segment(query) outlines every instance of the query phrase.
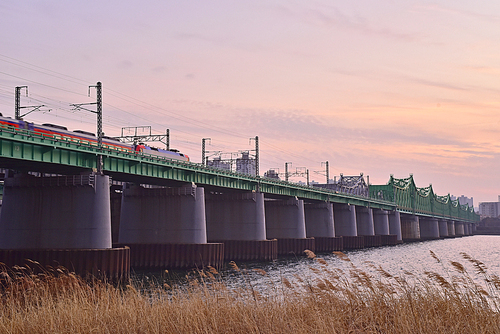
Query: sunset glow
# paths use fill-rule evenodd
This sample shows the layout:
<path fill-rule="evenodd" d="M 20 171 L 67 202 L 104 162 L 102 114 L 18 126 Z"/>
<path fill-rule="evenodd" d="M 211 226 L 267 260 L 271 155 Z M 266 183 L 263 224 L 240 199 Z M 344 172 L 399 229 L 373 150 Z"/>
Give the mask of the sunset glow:
<path fill-rule="evenodd" d="M 251 137 L 260 136 L 261 175 L 270 168 L 284 169 L 284 162 L 292 162 L 293 167 L 307 167 L 311 172 L 311 180 L 322 181 L 322 162 L 330 161 L 330 175 L 369 175 L 372 184 L 385 184 L 391 174 L 400 179 L 413 174 L 418 187 L 432 185 L 436 194 L 474 197 L 474 206 L 484 201 L 497 201 L 500 190 L 500 37 L 500 1 L 483 1 L 480 6 L 470 1 L 287 1 L 96 1 L 6 1 L 1 4 L 0 89 L 0 113 L 14 117 L 14 87 L 29 85 L 28 96 L 22 95 L 22 105 L 46 105 L 45 112 L 32 113 L 26 118 L 32 122 L 62 124 L 69 128 L 95 131 L 95 115 L 72 111 L 69 104 L 93 101 L 95 96 L 88 97 L 88 86 L 103 82 L 104 130 L 107 135 L 118 136 L 122 127 L 149 125 L 159 134 L 170 128 L 172 146 L 189 155 L 195 163 L 201 161 L 201 138 L 212 138 L 208 150 L 233 152 L 252 149 Z"/>

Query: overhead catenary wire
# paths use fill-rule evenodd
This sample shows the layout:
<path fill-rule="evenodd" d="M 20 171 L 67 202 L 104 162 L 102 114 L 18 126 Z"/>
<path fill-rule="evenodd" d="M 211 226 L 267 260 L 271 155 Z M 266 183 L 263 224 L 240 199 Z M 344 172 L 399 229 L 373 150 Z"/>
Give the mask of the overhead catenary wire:
<path fill-rule="evenodd" d="M 175 119 L 189 126 L 193 126 L 212 132 L 243 139 L 242 144 L 255 135 L 244 134 L 237 132 L 187 116 L 178 112 L 158 106 L 124 94 L 104 85 L 104 94 L 125 101 L 130 104 L 137 106 L 142 110 L 149 111 L 163 116 L 167 119 Z M 172 127 L 156 117 L 155 121 L 141 113 L 128 111 L 109 103 L 104 98 L 104 105 L 112 111 L 123 113 L 138 120 L 142 120 L 152 125 L 155 131 L 162 132 L 167 128 L 173 128 L 172 137 L 177 138 L 177 142 L 198 148 L 200 144 L 193 140 L 193 136 L 202 136 L 199 131 L 184 130 L 182 125 Z M 84 86 L 91 85 L 88 81 L 22 61 L 0 54 L 1 61 L 65 81 Z M 58 118 L 76 120 L 67 114 L 75 112 L 68 106 L 76 101 L 63 101 L 34 93 L 30 93 L 30 98 L 58 111 L 51 114 Z M 303 159 L 302 155 L 267 142 L 261 138 L 261 148 L 268 147 L 276 153 L 271 157 L 262 156 L 261 161 L 270 164 L 280 164 L 279 156 L 286 155 L 283 161 L 292 158 Z M 42 83 L 3 71 L 0 71 L 3 75 L 30 83 L 82 97 L 87 97 L 86 90 L 76 91 Z M 107 129 L 120 129 L 124 124 L 124 118 L 104 113 Z M 0 105 L 8 105 L 2 101 L 6 101 L 14 95 L 10 92 L 7 85 L 0 84 L 5 89 L 0 89 Z M 235 141 L 214 138 L 214 143 L 223 147 L 234 147 Z M 79 121 L 89 125 L 95 124 L 92 115 L 79 115 Z M 317 161 L 313 164 L 321 165 L 321 161 Z"/>

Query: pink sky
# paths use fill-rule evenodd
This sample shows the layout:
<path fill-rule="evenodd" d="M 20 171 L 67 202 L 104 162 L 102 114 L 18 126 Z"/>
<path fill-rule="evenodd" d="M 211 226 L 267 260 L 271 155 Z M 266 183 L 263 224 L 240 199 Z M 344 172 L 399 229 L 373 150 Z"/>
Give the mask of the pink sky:
<path fill-rule="evenodd" d="M 103 82 L 104 128 L 107 135 L 119 135 L 121 127 L 149 125 L 159 134 L 170 128 L 173 146 L 190 155 L 195 162 L 201 161 L 201 138 L 211 137 L 209 149 L 234 152 L 253 148 L 248 139 L 258 134 L 261 148 L 261 173 L 270 168 L 284 169 L 285 162 L 314 171 L 322 170 L 321 161 L 330 161 L 330 175 L 369 175 L 371 184 L 385 184 L 391 174 L 401 179 L 412 173 L 419 188 L 432 184 L 436 194 L 474 197 L 474 202 L 495 201 L 500 193 L 499 159 L 500 119 L 500 1 L 484 1 L 480 4 L 468 1 L 218 1 L 53 1 L 3 2 L 0 6 L 0 113 L 14 115 L 14 86 L 29 85 L 29 96 L 22 98 L 22 105 L 45 104 L 51 112 L 29 114 L 28 121 L 63 124 L 72 129 L 96 130 L 94 115 L 71 111 L 70 103 L 91 102 L 95 96 L 87 98 L 87 86 Z M 311 173 L 311 180 L 323 181 L 322 175 Z"/>

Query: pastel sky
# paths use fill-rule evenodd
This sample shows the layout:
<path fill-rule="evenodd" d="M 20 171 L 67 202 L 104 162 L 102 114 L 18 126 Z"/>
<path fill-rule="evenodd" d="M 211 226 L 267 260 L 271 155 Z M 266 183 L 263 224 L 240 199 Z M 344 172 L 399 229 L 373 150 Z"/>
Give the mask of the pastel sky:
<path fill-rule="evenodd" d="M 28 85 L 28 97 L 23 89 L 22 105 L 46 105 L 45 112 L 32 113 L 25 118 L 34 122 L 59 124 L 95 132 L 95 114 L 71 110 L 69 104 L 95 101 L 95 89 L 88 98 L 88 86 L 103 83 L 104 129 L 107 135 L 118 136 L 122 127 L 151 125 L 155 134 L 170 129 L 172 146 L 191 156 L 192 161 L 201 162 L 201 138 L 212 138 L 207 150 L 230 152 L 253 149 L 249 138 L 258 135 L 260 140 L 261 174 L 269 168 L 279 168 L 283 173 L 285 162 L 292 162 L 291 169 L 306 167 L 311 171 L 311 180 L 324 181 L 324 176 L 314 172 L 323 170 L 322 162 L 329 161 L 331 175 L 369 175 L 371 184 L 385 184 L 391 174 L 400 179 L 413 174 L 418 187 L 432 185 L 436 194 L 474 197 L 474 206 L 483 201 L 497 201 L 500 190 L 500 1 L 429 1 L 362 0 L 354 1 L 321 0 L 297 1 L 271 0 L 137 1 L 1 1 L 0 9 L 0 112 L 13 117 L 15 86 Z"/>

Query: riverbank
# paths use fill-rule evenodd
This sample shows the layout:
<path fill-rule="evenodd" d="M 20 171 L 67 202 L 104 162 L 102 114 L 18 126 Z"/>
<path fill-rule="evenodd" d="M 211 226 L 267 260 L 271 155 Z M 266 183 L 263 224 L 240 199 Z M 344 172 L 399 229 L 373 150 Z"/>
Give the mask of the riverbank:
<path fill-rule="evenodd" d="M 212 267 L 189 276 L 187 285 L 173 287 L 165 284 L 147 286 L 139 282 L 118 287 L 100 282 L 85 282 L 76 276 L 59 269 L 35 275 L 27 268 L 18 268 L 13 272 L 2 271 L 2 288 L 0 309 L 0 333 L 268 333 L 496 333 L 500 332 L 499 303 L 500 277 L 490 273 L 484 264 L 465 254 L 462 259 L 464 264 L 453 261 L 447 264 L 451 275 L 445 276 L 435 272 L 427 272 L 420 275 L 408 272 L 396 277 L 375 264 L 366 269 L 357 267 L 342 253 L 335 254 L 350 265 L 350 269 L 342 271 L 329 265 L 325 260 L 309 253 L 310 273 L 297 272 L 293 280 L 283 277 L 279 283 L 269 280 L 269 288 L 265 294 L 256 291 L 250 274 L 232 262 L 232 272 L 242 277 L 245 283 L 235 288 L 229 287 L 219 273 Z M 483 284 L 477 284 L 466 269 L 468 265 L 483 278 Z M 266 278 L 267 272 L 255 268 L 252 272 Z M 431 252 L 436 261 L 441 261 Z"/>

